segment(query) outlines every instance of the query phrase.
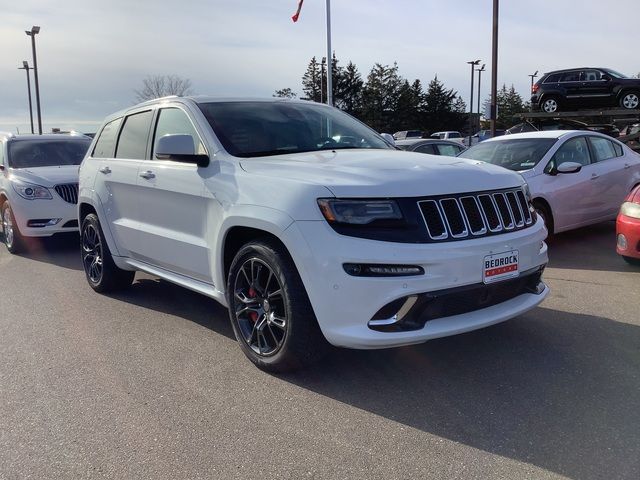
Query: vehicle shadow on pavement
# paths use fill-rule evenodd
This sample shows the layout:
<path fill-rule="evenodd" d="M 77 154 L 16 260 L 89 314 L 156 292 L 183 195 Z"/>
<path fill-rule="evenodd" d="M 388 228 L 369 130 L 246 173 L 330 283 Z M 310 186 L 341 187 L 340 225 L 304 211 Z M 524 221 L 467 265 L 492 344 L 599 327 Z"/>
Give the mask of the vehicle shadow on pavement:
<path fill-rule="evenodd" d="M 235 341 L 235 337 L 229 321 L 227 309 L 216 301 L 203 295 L 154 277 L 138 272 L 135 281 L 131 287 L 120 292 L 107 294 L 109 297 L 148 309 L 185 319 L 193 322 Z"/>
<path fill-rule="evenodd" d="M 548 247 L 549 267 L 564 269 L 577 269 L 618 272 L 640 272 L 640 268 L 628 265 L 616 252 L 616 231 L 615 222 L 610 221 L 558 234 L 554 236 Z M 595 248 L 598 252 L 597 257 L 592 254 Z"/>
<path fill-rule="evenodd" d="M 635 478 L 640 470 L 640 443 L 638 437 L 640 422 L 640 327 L 597 317 L 539 308 L 522 317 L 482 330 L 430 342 L 417 346 L 379 351 L 336 350 L 321 364 L 301 373 L 280 378 L 317 393 L 422 431 L 498 455 L 534 465 L 574 479 Z"/>
<path fill-rule="evenodd" d="M 26 251 L 17 255 L 36 261 L 46 263 L 73 270 L 81 271 L 83 270 L 80 253 L 80 239 L 78 233 L 68 233 L 58 234 L 51 237 L 37 238 L 26 238 Z M 4 243 L 4 236 L 0 232 L 0 243 Z M 5 248 L 3 244 L 1 248 Z"/>

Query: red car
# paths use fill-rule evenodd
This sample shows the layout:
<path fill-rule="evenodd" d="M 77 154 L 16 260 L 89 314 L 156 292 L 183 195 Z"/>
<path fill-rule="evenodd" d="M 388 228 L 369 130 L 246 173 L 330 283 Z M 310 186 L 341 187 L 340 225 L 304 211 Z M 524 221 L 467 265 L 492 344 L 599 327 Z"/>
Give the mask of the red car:
<path fill-rule="evenodd" d="M 640 185 L 638 185 L 629 194 L 622 205 L 617 220 L 616 226 L 617 234 L 617 253 L 621 255 L 626 262 L 635 265 L 640 265 Z"/>

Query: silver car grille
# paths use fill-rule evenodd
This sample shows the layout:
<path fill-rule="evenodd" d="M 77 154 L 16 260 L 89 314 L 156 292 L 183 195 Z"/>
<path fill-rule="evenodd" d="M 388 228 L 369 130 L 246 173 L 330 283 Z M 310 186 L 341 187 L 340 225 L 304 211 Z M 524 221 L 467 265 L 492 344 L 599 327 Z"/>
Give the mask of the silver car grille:
<path fill-rule="evenodd" d="M 59 184 L 54 187 L 56 192 L 65 202 L 73 204 L 78 204 L 78 183 L 71 183 L 69 184 Z"/>
<path fill-rule="evenodd" d="M 517 231 L 533 224 L 534 219 L 530 210 L 524 191 L 519 188 L 493 192 L 483 192 L 468 194 L 463 194 L 419 201 L 418 205 L 426 225 L 429 237 L 433 240 L 454 240 L 480 237 L 498 233 Z"/>

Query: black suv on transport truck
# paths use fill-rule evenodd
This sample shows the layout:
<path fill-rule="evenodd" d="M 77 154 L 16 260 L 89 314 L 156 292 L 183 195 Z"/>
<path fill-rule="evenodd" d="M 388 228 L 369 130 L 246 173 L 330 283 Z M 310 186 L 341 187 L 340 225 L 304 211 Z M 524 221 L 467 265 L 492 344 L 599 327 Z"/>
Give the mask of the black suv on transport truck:
<path fill-rule="evenodd" d="M 629 78 L 622 74 L 607 68 L 596 68 L 584 67 L 550 72 L 544 74 L 532 88 L 531 103 L 533 110 L 540 110 L 547 113 L 552 113 L 562 110 L 573 110 L 582 108 L 619 107 L 627 109 L 636 109 L 640 107 L 640 79 Z"/>

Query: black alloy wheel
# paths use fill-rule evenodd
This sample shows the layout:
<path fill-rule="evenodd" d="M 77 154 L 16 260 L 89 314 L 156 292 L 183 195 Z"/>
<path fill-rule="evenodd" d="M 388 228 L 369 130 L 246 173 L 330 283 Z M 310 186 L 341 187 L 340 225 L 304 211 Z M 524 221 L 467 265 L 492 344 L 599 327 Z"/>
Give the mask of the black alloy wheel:
<path fill-rule="evenodd" d="M 255 353 L 261 356 L 272 356 L 282 348 L 287 335 L 288 323 L 284 293 L 280 282 L 269 265 L 259 258 L 254 257 L 246 260 L 240 267 L 234 282 L 234 296 L 237 301 L 235 311 L 236 321 L 244 341 Z"/>
<path fill-rule="evenodd" d="M 231 265 L 227 280 L 227 297 L 231 324 L 240 347 L 249 360 L 264 371 L 277 372 L 291 371 L 316 363 L 328 350 L 328 345 L 321 331 L 301 279 L 294 263 L 288 252 L 279 242 L 269 239 L 259 239 L 248 243 L 239 249 Z"/>
<path fill-rule="evenodd" d="M 119 268 L 114 262 L 96 214 L 90 213 L 83 219 L 80 230 L 81 242 L 81 257 L 86 277 L 89 284 L 95 291 L 103 293 L 120 290 L 131 285 L 135 276 L 135 271 L 124 270 Z"/>

